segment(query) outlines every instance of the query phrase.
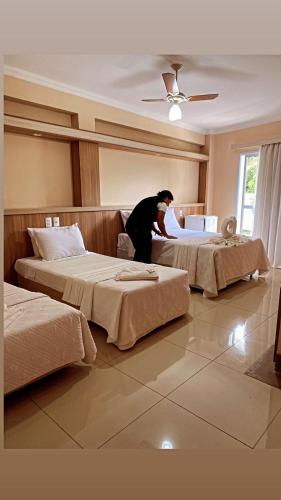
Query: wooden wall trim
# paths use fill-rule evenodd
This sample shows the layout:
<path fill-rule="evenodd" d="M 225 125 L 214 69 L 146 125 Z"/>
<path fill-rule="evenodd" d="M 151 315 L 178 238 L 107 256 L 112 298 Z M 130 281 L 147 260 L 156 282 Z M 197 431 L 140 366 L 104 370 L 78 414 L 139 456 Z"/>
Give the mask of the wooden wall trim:
<path fill-rule="evenodd" d="M 40 214 L 46 214 L 50 213 L 54 214 L 59 213 L 65 213 L 88 212 L 95 212 L 118 211 L 124 209 L 128 209 L 129 210 L 134 208 L 134 205 L 115 205 L 113 206 L 91 206 L 83 207 L 79 206 L 69 207 L 44 207 L 25 209 L 4 209 L 4 215 L 7 216 L 17 215 Z M 185 204 L 176 204 L 172 206 L 175 208 L 195 208 L 201 209 L 201 207 L 204 207 L 204 203 L 187 203 Z"/>
<path fill-rule="evenodd" d="M 124 231 L 119 209 L 103 210 L 92 210 L 84 209 L 76 211 L 62 212 L 55 212 L 53 211 L 41 213 L 37 212 L 35 213 L 9 214 L 4 216 L 4 280 L 13 284 L 17 284 L 17 278 L 14 266 L 17 259 L 32 256 L 33 252 L 30 238 L 27 232 L 27 227 L 44 227 L 46 216 L 50 217 L 59 216 L 61 225 L 70 225 L 74 223 L 78 223 L 87 249 L 98 253 L 115 257 L 117 252 L 117 242 L 118 234 Z M 175 212 L 183 228 L 184 215 L 199 214 L 203 214 L 204 210 L 204 206 L 194 204 L 193 206 L 181 207 L 176 207 Z"/>
<path fill-rule="evenodd" d="M 71 148 L 72 169 L 73 189 L 73 195 L 74 205 L 79 207 L 96 206 L 100 205 L 100 185 L 99 162 L 99 147 L 97 143 L 94 143 L 82 141 L 71 141 Z"/>
<path fill-rule="evenodd" d="M 206 162 L 200 162 L 199 165 L 199 172 L 198 191 L 198 202 L 201 203 L 205 203 L 206 201 L 206 195 L 207 175 L 207 167 L 208 163 Z"/>
<path fill-rule="evenodd" d="M 196 152 L 201 153 L 201 144 L 186 141 L 182 139 L 177 139 L 168 135 L 157 133 L 134 127 L 132 127 L 118 123 L 106 121 L 96 118 L 95 121 L 95 131 L 102 134 L 136 141 L 146 144 L 152 144 L 154 145 L 168 147 L 185 151 Z"/>
<path fill-rule="evenodd" d="M 110 145 L 131 148 L 140 152 L 140 153 L 144 151 L 166 155 L 180 157 L 189 161 L 205 161 L 209 158 L 205 154 L 194 152 L 189 152 L 161 146 L 157 146 L 149 144 L 145 144 L 139 142 L 101 134 L 95 132 L 87 131 L 75 128 L 67 127 L 30 120 L 22 118 L 10 116 L 4 116 L 4 130 L 16 133 L 33 134 L 37 132 L 42 133 L 42 137 L 53 137 L 62 139 L 87 141 Z"/>

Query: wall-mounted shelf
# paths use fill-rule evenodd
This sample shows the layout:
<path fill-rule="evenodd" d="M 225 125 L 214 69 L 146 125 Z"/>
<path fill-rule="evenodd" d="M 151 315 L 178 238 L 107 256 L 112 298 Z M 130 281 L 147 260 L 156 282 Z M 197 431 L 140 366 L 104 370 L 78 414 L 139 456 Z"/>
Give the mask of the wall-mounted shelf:
<path fill-rule="evenodd" d="M 148 144 L 135 141 L 83 130 L 79 129 L 41 122 L 9 115 L 4 115 L 4 127 L 5 131 L 14 133 L 30 135 L 39 134 L 43 137 L 71 141 L 85 141 L 99 144 L 100 147 L 107 147 L 131 151 L 148 154 L 171 157 L 182 160 L 200 162 L 208 160 L 208 155 L 194 152 L 190 152 L 181 150 Z"/>
<path fill-rule="evenodd" d="M 4 212 L 4 216 L 15 215 L 42 214 L 43 213 L 65 213 L 88 212 L 98 212 L 122 210 L 127 209 L 129 210 L 134 208 L 134 205 L 115 205 L 113 206 L 106 206 L 84 207 L 47 207 L 39 208 L 5 209 Z M 175 204 L 173 208 L 195 208 L 204 207 L 204 203 L 188 203 L 184 204 Z"/>

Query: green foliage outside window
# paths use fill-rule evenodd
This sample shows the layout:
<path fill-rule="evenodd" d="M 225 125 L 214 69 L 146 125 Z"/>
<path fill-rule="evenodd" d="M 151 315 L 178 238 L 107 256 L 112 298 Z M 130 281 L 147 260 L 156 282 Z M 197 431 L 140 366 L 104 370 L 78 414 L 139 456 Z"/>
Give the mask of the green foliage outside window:
<path fill-rule="evenodd" d="M 246 193 L 255 193 L 256 189 L 257 172 L 258 162 L 258 156 L 248 156 L 247 159 L 247 168 L 246 189 Z"/>

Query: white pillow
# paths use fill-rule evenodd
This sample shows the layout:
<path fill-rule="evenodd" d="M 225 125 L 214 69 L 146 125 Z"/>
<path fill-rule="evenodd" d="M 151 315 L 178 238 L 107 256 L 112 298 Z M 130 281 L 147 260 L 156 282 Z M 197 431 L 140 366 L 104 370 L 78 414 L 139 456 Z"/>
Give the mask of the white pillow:
<path fill-rule="evenodd" d="M 37 244 L 34 237 L 34 230 L 36 230 L 36 228 L 27 228 L 28 233 L 31 239 L 31 241 L 33 249 L 34 255 L 37 257 L 41 257 L 40 254 Z"/>
<path fill-rule="evenodd" d="M 179 229 L 180 227 L 175 215 L 174 209 L 173 207 L 169 207 L 165 214 L 164 218 L 164 222 L 167 232 L 168 232 L 174 229 Z"/>
<path fill-rule="evenodd" d="M 124 226 L 124 230 L 126 225 L 126 224 L 129 217 L 132 212 L 132 210 L 120 210 L 120 212 L 122 220 Z"/>
<path fill-rule="evenodd" d="M 82 255 L 87 253 L 84 245 L 83 238 L 77 224 L 74 224 L 70 226 L 46 228 L 39 228 L 33 229 L 33 235 L 39 250 L 41 257 L 45 260 L 50 261 L 73 256 Z"/>

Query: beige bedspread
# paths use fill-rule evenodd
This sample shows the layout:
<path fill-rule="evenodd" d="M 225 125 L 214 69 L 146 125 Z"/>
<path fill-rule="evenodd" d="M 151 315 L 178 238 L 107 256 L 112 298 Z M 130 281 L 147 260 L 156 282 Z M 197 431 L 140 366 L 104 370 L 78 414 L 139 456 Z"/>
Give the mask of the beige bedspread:
<path fill-rule="evenodd" d="M 261 239 L 247 239 L 247 241 L 237 246 L 228 246 L 211 243 L 210 239 L 217 235 L 213 233 L 201 233 L 200 237 L 197 231 L 187 237 L 176 240 L 153 239 L 152 261 L 164 264 L 169 261 L 169 264 L 177 268 L 188 270 L 189 282 L 190 286 L 198 286 L 203 289 L 206 296 L 217 296 L 219 290 L 224 288 L 233 281 L 253 272 L 258 271 L 262 273 L 269 270 L 270 264 Z"/>
<path fill-rule="evenodd" d="M 114 277 L 118 271 L 128 266 L 123 260 L 88 252 L 88 255 L 48 262 L 33 258 L 20 259 L 16 263 L 16 271 L 24 277 L 63 293 L 64 300 L 74 305 L 81 307 L 87 318 L 102 326 L 108 333 L 107 341 L 115 344 L 121 349 L 127 349 L 133 346 L 139 338 L 171 320 L 184 314 L 188 311 L 189 301 L 189 292 L 187 272 L 183 270 L 154 266 L 160 276 L 158 281 L 116 281 Z M 144 267 L 142 263 L 133 263 L 141 269 Z"/>
<path fill-rule="evenodd" d="M 4 311 L 4 392 L 8 393 L 50 372 L 68 364 L 82 360 L 86 363 L 92 363 L 95 359 L 97 350 L 85 317 L 80 311 L 51 299 L 45 295 L 29 291 L 4 283 L 4 303 L 8 306 Z"/>

